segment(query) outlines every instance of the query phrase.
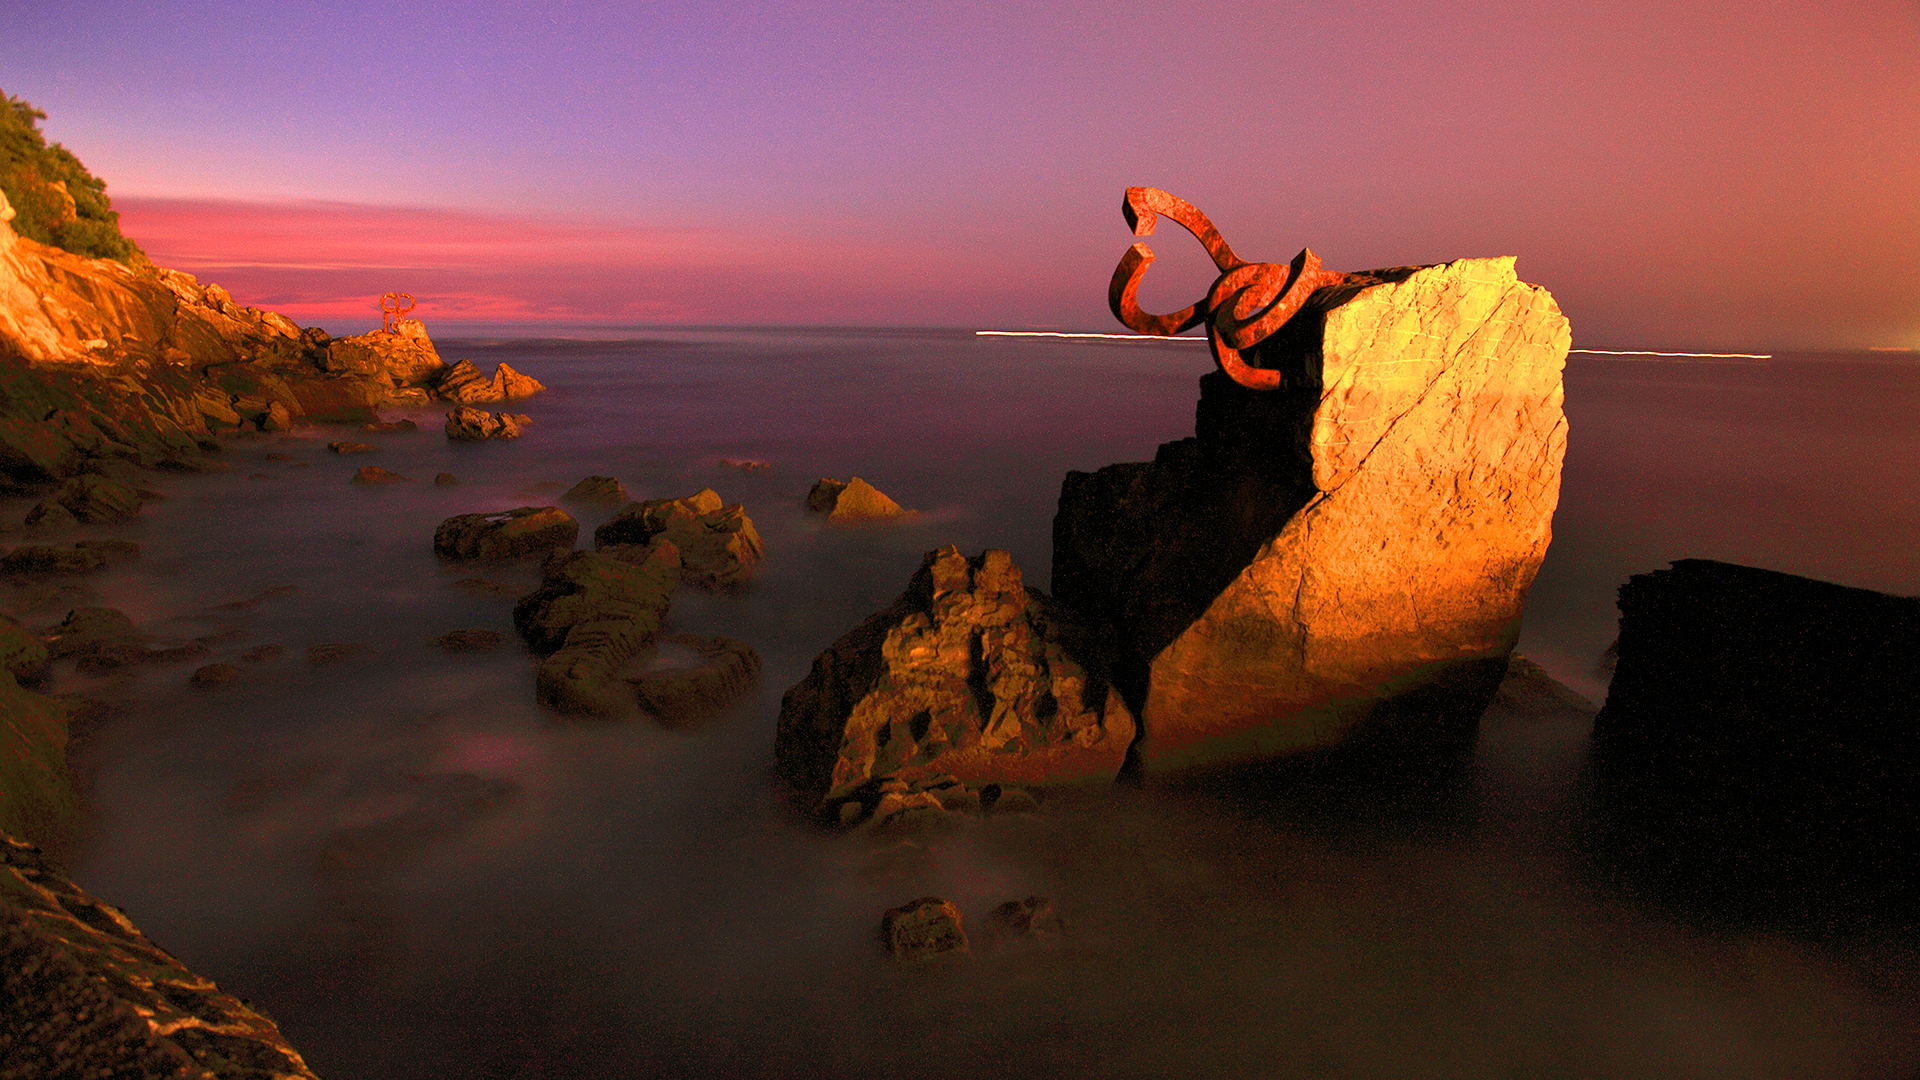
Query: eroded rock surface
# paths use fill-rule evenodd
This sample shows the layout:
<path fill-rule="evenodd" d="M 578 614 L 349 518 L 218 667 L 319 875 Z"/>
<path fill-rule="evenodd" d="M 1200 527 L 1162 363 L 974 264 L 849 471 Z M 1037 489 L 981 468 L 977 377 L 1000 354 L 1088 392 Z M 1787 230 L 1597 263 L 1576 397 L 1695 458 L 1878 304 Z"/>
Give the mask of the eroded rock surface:
<path fill-rule="evenodd" d="M 1545 290 L 1516 280 L 1511 257 L 1378 272 L 1317 293 L 1304 311 L 1254 353 L 1260 365 L 1285 372 L 1279 389 L 1254 392 L 1215 372 L 1203 378 L 1195 438 L 1162 446 L 1154 462 L 1068 474 L 1055 523 L 1053 583 L 1059 602 L 1088 624 L 1112 628 L 1117 651 L 1113 678 L 1139 713 L 1143 730 L 1131 764 L 1149 774 L 1355 742 L 1456 747 L 1468 743 L 1515 640 L 1524 596 L 1548 544 L 1566 438 L 1560 377 L 1570 339 L 1566 321 Z"/>
<path fill-rule="evenodd" d="M 106 1076 L 116 1077 L 311 1078 L 315 1076 L 270 1020 L 183 965 L 144 936 L 122 912 L 94 898 L 48 863 L 35 847 L 0 832 L 0 1003 L 0 1077 L 15 1078 Z"/>
<path fill-rule="evenodd" d="M 775 747 L 776 770 L 831 821 L 845 802 L 871 800 L 883 780 L 915 781 L 947 773 L 962 782 L 1065 783 L 1113 780 L 1135 732 L 1133 718 L 1097 668 L 1091 674 L 1076 657 L 1095 652 L 1042 594 L 1026 587 L 1006 551 L 990 550 L 969 561 L 951 546 L 930 552 L 900 599 L 839 640 L 816 660 L 809 675 L 784 696 Z"/>
<path fill-rule="evenodd" d="M 665 537 L 680 552 L 684 580 L 708 589 L 730 589 L 746 584 L 764 558 L 764 548 L 756 529 L 740 504 L 726 504 L 711 488 L 684 498 L 650 500 L 628 504 L 615 518 L 595 530 L 595 548 L 649 544 L 657 537 Z"/>
<path fill-rule="evenodd" d="M 535 652 L 546 655 L 536 674 L 536 696 L 541 703 L 562 713 L 615 717 L 635 708 L 634 688 L 618 677 L 622 667 L 657 638 L 682 572 L 679 552 L 671 542 L 661 539 L 646 547 L 624 549 L 618 553 L 576 552 L 548 563 L 539 589 L 520 600 L 513 611 L 515 624 Z"/>
<path fill-rule="evenodd" d="M 645 670 L 624 676 L 633 687 L 639 707 L 665 725 L 677 727 L 696 723 L 720 712 L 751 687 L 761 671 L 761 661 L 757 651 L 745 643 L 728 637 L 675 634 L 661 638 L 659 642 L 691 651 L 697 659 L 695 664 Z"/>

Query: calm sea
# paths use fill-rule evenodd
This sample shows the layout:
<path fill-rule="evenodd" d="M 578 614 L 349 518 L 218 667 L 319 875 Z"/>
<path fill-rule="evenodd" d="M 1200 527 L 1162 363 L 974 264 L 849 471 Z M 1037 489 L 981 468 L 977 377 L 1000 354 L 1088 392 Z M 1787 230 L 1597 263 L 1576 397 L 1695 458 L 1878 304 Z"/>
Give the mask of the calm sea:
<path fill-rule="evenodd" d="M 85 601 L 121 607 L 160 641 L 207 637 L 246 677 L 223 691 L 192 691 L 185 666 L 61 678 L 60 686 L 119 706 L 79 749 L 97 801 L 97 833 L 73 854 L 75 876 L 190 965 L 266 1009 L 324 1077 L 1620 1076 L 1912 1076 L 1920 1061 L 1914 942 L 1897 936 L 1842 945 L 1695 927 L 1572 872 L 1564 829 L 1585 727 L 1563 718 L 1501 729 L 1483 764 L 1476 811 L 1436 829 L 1365 817 L 1315 825 L 1215 796 L 1120 791 L 1055 800 L 1041 818 L 1007 818 L 949 836 L 893 843 L 817 833 L 783 808 L 768 777 L 779 696 L 827 644 L 895 596 L 930 547 L 1008 548 L 1032 585 L 1048 586 L 1051 517 L 1064 472 L 1150 457 L 1157 443 L 1190 435 L 1204 348 L 1175 343 L 981 339 L 963 331 L 684 330 L 567 339 L 440 340 L 444 358 L 509 363 L 548 384 L 519 442 L 454 446 L 428 411 L 417 433 L 302 432 L 233 444 L 225 474 L 157 479 L 167 499 L 113 534 L 141 542 L 144 558 L 80 588 L 33 599 L 36 626 Z M 1531 594 L 1521 650 L 1597 701 L 1619 583 L 1681 557 L 1723 558 L 1892 592 L 1920 594 L 1920 360 L 1905 354 L 1828 354 L 1739 363 L 1572 357 L 1565 377 L 1571 438 L 1553 546 Z M 766 662 L 759 692 L 692 731 L 556 721 L 532 704 L 532 661 L 513 639 L 509 610 L 536 570 L 444 566 L 430 551 L 435 525 L 452 514 L 546 503 L 590 474 L 617 476 L 637 497 L 681 496 L 709 486 L 747 507 L 768 548 L 764 574 L 742 595 L 676 594 L 673 625 L 750 641 Z M 970 921 L 1013 897 L 1053 896 L 1072 933 L 1057 949 L 983 951 L 961 964 L 903 970 L 880 957 L 874 938 L 884 909 L 932 892 L 955 900 Z M 825 529 L 801 504 L 814 478 L 853 474 L 924 514 L 880 529 Z M 445 655 L 431 639 L 468 626 L 500 630 L 508 642 L 492 654 Z M 348 482 L 367 463 L 414 479 L 371 491 Z M 378 444 L 376 453 L 342 458 L 325 446 L 344 437 Z M 351 644 L 345 660 L 311 663 L 308 646 Z M 765 471 L 730 469 L 720 458 L 765 459 Z M 285 649 L 276 659 L 238 660 L 264 644 Z"/>

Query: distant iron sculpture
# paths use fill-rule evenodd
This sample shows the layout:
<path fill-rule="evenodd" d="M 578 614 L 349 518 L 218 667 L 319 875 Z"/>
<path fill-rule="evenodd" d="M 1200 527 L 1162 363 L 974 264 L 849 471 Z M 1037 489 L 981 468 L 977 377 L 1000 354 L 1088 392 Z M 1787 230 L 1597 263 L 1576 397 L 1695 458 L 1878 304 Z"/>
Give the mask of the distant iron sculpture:
<path fill-rule="evenodd" d="M 396 326 L 406 314 L 412 311 L 416 305 L 414 299 L 409 293 L 389 292 L 382 296 L 381 303 L 383 314 L 383 332 L 390 334 L 396 333 Z"/>
<path fill-rule="evenodd" d="M 1218 366 L 1238 384 L 1254 389 L 1273 389 L 1282 385 L 1283 373 L 1246 365 L 1240 354 L 1265 340 L 1297 313 L 1315 290 L 1344 281 L 1347 275 L 1321 268 L 1318 256 L 1305 248 L 1287 265 L 1248 262 L 1237 257 L 1204 213 L 1185 201 L 1157 188 L 1133 187 L 1126 190 L 1122 213 L 1136 236 L 1152 235 L 1158 216 L 1166 216 L 1195 234 L 1221 272 L 1205 298 L 1172 314 L 1155 316 L 1141 310 L 1135 298 L 1140 280 L 1156 256 L 1142 243 L 1134 242 L 1117 267 L 1109 287 L 1109 306 L 1118 320 L 1140 334 L 1168 336 L 1207 322 L 1210 347 Z"/>

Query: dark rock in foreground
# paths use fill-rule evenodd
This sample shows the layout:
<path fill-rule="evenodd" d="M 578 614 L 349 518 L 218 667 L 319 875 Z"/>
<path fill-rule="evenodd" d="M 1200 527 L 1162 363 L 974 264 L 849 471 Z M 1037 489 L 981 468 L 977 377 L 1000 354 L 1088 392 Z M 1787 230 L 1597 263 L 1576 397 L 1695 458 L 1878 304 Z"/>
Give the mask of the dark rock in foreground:
<path fill-rule="evenodd" d="M 131 542 L 110 540 L 78 541 L 72 545 L 25 545 L 15 549 L 0 559 L 0 572 L 15 574 L 80 574 L 89 573 L 137 558 L 140 552 L 140 545 Z"/>
<path fill-rule="evenodd" d="M 1133 719 L 1099 669 L 1089 671 L 1077 657 L 1093 653 L 1041 592 L 1027 589 L 1006 551 L 990 550 L 970 561 L 951 546 L 930 552 L 900 599 L 836 642 L 816 660 L 808 677 L 784 695 L 775 746 L 776 771 L 831 821 L 845 802 L 869 800 L 881 780 L 912 782 L 947 773 L 963 782 L 1040 784 L 1113 781 L 1135 732 Z"/>
<path fill-rule="evenodd" d="M 579 523 L 558 507 L 522 507 L 494 513 L 457 515 L 447 519 L 436 529 L 434 544 L 436 553 L 450 559 L 497 560 L 573 547 L 578 535 Z"/>
<path fill-rule="evenodd" d="M 313 1078 L 313 1074 L 271 1021 L 154 945 L 120 911 L 96 900 L 48 863 L 34 846 L 0 833 L 0 1070 L 5 1078 L 114 1077 Z"/>
<path fill-rule="evenodd" d="M 1621 589 L 1618 659 L 1606 703 L 1594 723 L 1591 763 L 1604 829 L 1616 850 L 1691 892 L 1732 896 L 1792 920 L 1821 922 L 1892 903 L 1913 910 L 1920 878 L 1920 686 L 1920 601 L 1759 569 L 1703 560 L 1682 560 L 1664 570 L 1632 577 Z"/>

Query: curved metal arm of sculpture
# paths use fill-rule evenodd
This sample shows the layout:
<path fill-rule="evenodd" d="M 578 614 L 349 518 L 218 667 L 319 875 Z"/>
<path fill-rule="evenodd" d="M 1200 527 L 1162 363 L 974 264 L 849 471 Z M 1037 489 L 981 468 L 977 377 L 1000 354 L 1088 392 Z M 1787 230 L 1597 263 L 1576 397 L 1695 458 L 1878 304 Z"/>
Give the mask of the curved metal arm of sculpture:
<path fill-rule="evenodd" d="M 381 303 L 383 314 L 383 332 L 391 334 L 395 332 L 394 327 L 402 317 L 413 310 L 415 306 L 414 298 L 409 294 L 390 291 L 382 296 Z"/>
<path fill-rule="evenodd" d="M 1140 279 L 1155 257 L 1144 244 L 1134 243 L 1121 260 L 1109 285 L 1109 305 L 1118 320 L 1139 334 L 1173 335 L 1204 321 L 1209 324 L 1209 345 L 1219 367 L 1239 384 L 1256 389 L 1273 389 L 1281 384 L 1280 372 L 1250 367 L 1241 360 L 1239 351 L 1257 345 L 1297 313 L 1316 289 L 1343 281 L 1346 275 L 1321 268 L 1317 255 L 1304 248 L 1288 266 L 1247 262 L 1237 257 L 1202 211 L 1158 188 L 1128 188 L 1122 212 L 1136 235 L 1151 235 L 1159 214 L 1175 220 L 1198 238 L 1222 273 L 1203 300 L 1170 315 L 1155 316 L 1141 310 L 1135 300 Z"/>

